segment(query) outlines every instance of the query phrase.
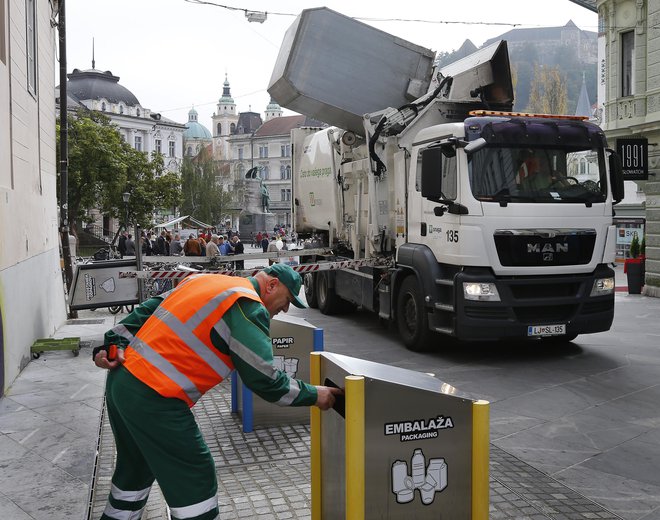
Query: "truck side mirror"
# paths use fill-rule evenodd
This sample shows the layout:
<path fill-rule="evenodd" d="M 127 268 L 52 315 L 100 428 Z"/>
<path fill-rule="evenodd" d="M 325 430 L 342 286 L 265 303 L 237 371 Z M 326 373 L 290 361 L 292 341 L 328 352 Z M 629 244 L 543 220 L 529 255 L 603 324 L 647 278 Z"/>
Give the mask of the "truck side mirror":
<path fill-rule="evenodd" d="M 474 153 L 483 148 L 487 145 L 487 141 L 483 138 L 478 138 L 478 139 L 471 141 L 465 146 L 464 151 L 468 154 Z"/>
<path fill-rule="evenodd" d="M 431 200 L 443 198 L 442 191 L 442 157 L 443 153 L 441 147 L 433 147 L 422 150 L 422 159 L 421 192 L 422 196 Z"/>
<path fill-rule="evenodd" d="M 615 204 L 623 200 L 625 193 L 621 158 L 614 150 L 608 149 L 609 155 L 609 165 L 610 183 L 612 191 L 612 197 Z"/>

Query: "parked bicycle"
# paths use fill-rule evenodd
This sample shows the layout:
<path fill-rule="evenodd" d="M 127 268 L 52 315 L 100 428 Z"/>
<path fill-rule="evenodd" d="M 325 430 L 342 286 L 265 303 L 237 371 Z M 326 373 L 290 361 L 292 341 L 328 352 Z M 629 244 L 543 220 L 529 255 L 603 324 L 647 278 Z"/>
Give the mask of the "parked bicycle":
<path fill-rule="evenodd" d="M 122 311 L 123 308 L 127 314 L 133 311 L 134 307 L 135 306 L 131 304 L 129 305 L 117 305 L 109 306 L 108 309 L 111 314 L 115 315 Z"/>

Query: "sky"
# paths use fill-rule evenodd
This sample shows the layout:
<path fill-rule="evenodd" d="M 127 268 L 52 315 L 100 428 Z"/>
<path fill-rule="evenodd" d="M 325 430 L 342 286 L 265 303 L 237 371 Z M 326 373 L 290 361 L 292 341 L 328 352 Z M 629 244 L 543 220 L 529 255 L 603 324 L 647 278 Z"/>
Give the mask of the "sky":
<path fill-rule="evenodd" d="M 108 70 L 120 78 L 119 82 L 136 96 L 142 106 L 180 123 L 187 123 L 189 110 L 194 106 L 198 112 L 199 122 L 211 130 L 211 117 L 221 96 L 225 77 L 229 80 L 232 96 L 239 112 L 251 110 L 263 114 L 270 99 L 267 88 L 284 34 L 303 9 L 324 6 L 384 31 L 437 52 L 456 50 L 469 38 L 478 48 L 487 40 L 517 27 L 524 28 L 563 26 L 571 19 L 581 29 L 596 32 L 597 14 L 566 0 L 440 0 L 372 1 L 326 0 L 322 3 L 305 0 L 200 0 L 137 0 L 66 0 L 67 70 L 92 68 L 92 46 L 97 70 Z M 264 23 L 248 22 L 245 10 L 267 12 Z"/>

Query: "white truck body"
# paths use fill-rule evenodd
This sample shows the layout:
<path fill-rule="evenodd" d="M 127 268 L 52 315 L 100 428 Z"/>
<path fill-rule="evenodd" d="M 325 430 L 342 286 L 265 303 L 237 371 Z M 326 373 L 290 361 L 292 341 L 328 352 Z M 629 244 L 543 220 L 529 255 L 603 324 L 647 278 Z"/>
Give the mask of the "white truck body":
<path fill-rule="evenodd" d="M 462 340 L 501 338 L 570 340 L 579 334 L 608 330 L 613 318 L 615 229 L 612 222 L 613 204 L 622 198 L 622 182 L 616 156 L 607 151 L 603 132 L 597 126 L 571 117 L 534 117 L 510 112 L 513 100 L 507 52 L 503 41 L 445 68 L 428 81 L 428 93 L 398 108 L 364 114 L 362 132 L 330 127 L 320 131 L 297 129 L 292 132 L 294 228 L 300 236 L 319 234 L 335 254 L 314 261 L 335 260 L 343 258 L 380 260 L 377 266 L 305 275 L 305 290 L 310 304 L 330 314 L 356 305 L 377 312 L 382 319 L 395 321 L 404 342 L 411 349 L 425 348 L 437 342 L 439 332 Z M 333 117 L 337 109 L 326 111 L 322 100 L 309 101 L 314 96 L 305 93 L 305 107 L 317 107 L 312 115 Z M 552 185 L 541 188 L 532 184 L 531 168 L 545 169 Z M 289 33 L 283 53 L 306 45 Z M 282 88 L 281 72 L 276 69 L 270 84 Z M 496 108 L 499 112 L 470 114 L 471 109 Z M 317 16 L 317 9 L 300 16 Z"/>

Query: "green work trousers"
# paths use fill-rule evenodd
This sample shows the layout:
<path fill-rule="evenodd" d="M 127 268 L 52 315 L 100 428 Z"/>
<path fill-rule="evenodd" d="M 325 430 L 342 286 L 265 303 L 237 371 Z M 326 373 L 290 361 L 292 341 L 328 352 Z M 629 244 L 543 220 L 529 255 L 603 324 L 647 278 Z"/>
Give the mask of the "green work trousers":
<path fill-rule="evenodd" d="M 115 438 L 117 454 L 110 495 L 102 520 L 140 520 L 153 480 L 157 480 L 169 507 L 172 518 L 179 520 L 213 520 L 218 516 L 217 485 L 214 461 L 192 413 L 187 404 L 180 399 L 163 397 L 135 377 L 122 366 L 108 373 L 106 388 L 106 402 L 109 419 Z"/>

